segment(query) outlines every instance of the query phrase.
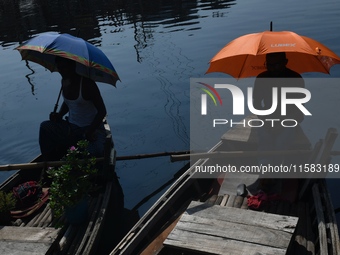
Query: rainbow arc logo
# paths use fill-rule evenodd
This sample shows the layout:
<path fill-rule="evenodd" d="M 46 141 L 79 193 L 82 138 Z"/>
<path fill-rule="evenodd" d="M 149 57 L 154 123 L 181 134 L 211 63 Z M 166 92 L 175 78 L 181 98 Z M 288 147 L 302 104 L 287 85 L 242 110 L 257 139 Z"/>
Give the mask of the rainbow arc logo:
<path fill-rule="evenodd" d="M 212 99 L 216 107 L 217 105 L 217 101 L 218 100 L 220 105 L 222 106 L 222 100 L 219 94 L 214 87 L 202 82 L 197 82 L 200 84 L 206 87 L 207 88 L 202 88 L 200 89 L 206 93 L 206 94 L 201 94 L 201 115 L 207 115 L 207 95 Z M 216 101 L 216 97 L 217 99 Z"/>

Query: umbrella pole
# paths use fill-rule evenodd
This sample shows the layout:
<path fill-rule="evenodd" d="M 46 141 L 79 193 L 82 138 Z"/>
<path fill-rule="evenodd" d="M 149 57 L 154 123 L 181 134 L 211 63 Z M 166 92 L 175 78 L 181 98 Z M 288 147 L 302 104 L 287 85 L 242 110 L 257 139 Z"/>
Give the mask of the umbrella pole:
<path fill-rule="evenodd" d="M 61 94 L 62 90 L 62 86 L 61 86 L 57 100 L 55 105 L 53 113 L 54 112 L 55 114 L 58 108 L 58 104 Z"/>

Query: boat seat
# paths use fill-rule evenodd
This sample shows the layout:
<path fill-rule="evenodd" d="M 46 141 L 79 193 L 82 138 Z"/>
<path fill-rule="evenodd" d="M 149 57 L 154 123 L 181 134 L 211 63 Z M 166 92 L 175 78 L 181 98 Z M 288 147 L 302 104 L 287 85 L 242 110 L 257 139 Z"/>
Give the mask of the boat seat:
<path fill-rule="evenodd" d="M 58 236 L 59 229 L 51 228 L 25 227 L 4 226 L 0 226 L 0 254 L 7 254 L 5 255 L 18 254 L 26 255 L 33 254 L 47 254 L 51 248 L 54 242 Z"/>
<path fill-rule="evenodd" d="M 297 217 L 299 218 L 294 235 L 293 234 L 292 240 L 286 254 L 289 255 L 299 254 L 300 255 L 306 255 L 315 254 L 315 246 L 314 242 L 315 238 L 314 234 L 312 230 L 312 225 L 309 208 L 307 203 L 301 201 L 292 203 L 285 201 L 275 201 L 263 209 L 263 212 L 267 213 Z M 209 198 L 205 203 L 212 205 L 216 205 L 228 207 L 232 207 L 244 209 L 248 209 L 247 201 L 247 197 L 244 197 L 231 194 L 226 194 L 222 195 L 215 195 Z"/>
<path fill-rule="evenodd" d="M 165 246 L 177 250 L 181 250 L 192 251 L 196 253 L 223 254 L 227 251 L 231 254 L 236 255 L 250 255 L 249 250 L 254 254 L 285 254 L 290 244 L 291 239 L 298 221 L 298 217 L 293 217 L 267 213 L 245 210 L 231 206 L 228 202 L 231 198 L 231 195 L 224 206 L 212 205 L 195 201 L 192 201 L 188 208 L 182 215 L 176 226 L 168 236 L 164 242 Z M 237 204 L 242 207 L 242 203 L 237 201 L 238 196 L 235 196 L 233 204 Z M 227 200 L 222 197 L 221 202 Z"/>

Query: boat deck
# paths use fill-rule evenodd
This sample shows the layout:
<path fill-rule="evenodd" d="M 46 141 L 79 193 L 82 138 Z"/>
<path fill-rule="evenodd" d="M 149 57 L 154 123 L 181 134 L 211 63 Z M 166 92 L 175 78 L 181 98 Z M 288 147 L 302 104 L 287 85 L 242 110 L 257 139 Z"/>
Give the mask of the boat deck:
<path fill-rule="evenodd" d="M 248 207 L 258 193 L 259 175 L 239 173 L 233 175 L 215 172 L 207 176 L 204 166 L 215 166 L 217 162 L 223 164 L 227 163 L 238 167 L 242 165 L 252 165 L 257 163 L 256 141 L 252 142 L 254 137 L 254 130 L 242 129 L 243 134 L 236 138 L 230 130 L 223 137 L 219 143 L 206 153 L 189 154 L 192 165 L 156 202 L 152 207 L 126 235 L 110 254 L 125 255 L 136 254 L 147 255 L 197 255 L 201 254 L 254 255 L 274 255 L 278 254 L 299 255 L 340 255 L 340 245 L 338 229 L 333 208 L 326 184 L 324 174 L 307 175 L 292 178 L 282 177 L 277 179 L 281 181 L 280 185 L 273 185 L 278 190 L 274 193 L 266 191 L 266 194 L 278 195 L 282 198 L 271 199 L 261 207 L 256 209 Z M 296 146 L 290 154 L 296 160 L 302 160 L 311 164 L 329 164 L 332 147 L 337 136 L 337 130 L 330 128 L 324 139 L 320 139 L 312 151 L 309 141 L 302 131 Z M 173 155 L 172 160 L 187 160 L 189 155 Z M 239 184 L 246 184 L 247 192 L 240 192 Z M 297 156 L 296 149 L 303 154 Z"/>
<path fill-rule="evenodd" d="M 220 196 L 221 205 L 210 205 L 208 203 L 192 202 L 183 215 L 175 228 L 163 243 L 167 246 L 211 254 L 226 254 L 241 255 L 264 254 L 286 254 L 289 245 L 299 218 L 295 217 L 245 210 L 230 206 L 233 199 L 226 199 L 225 205 L 222 205 L 223 198 L 229 198 L 226 196 Z M 235 205 L 242 206 L 243 203 L 234 203 Z"/>
<path fill-rule="evenodd" d="M 325 255 L 336 254 L 340 253 L 338 230 L 334 216 L 334 212 L 330 212 L 329 195 L 324 182 L 313 185 L 313 194 L 314 206 L 307 202 L 299 201 L 292 203 L 288 201 L 276 201 L 270 204 L 260 211 L 248 210 L 247 198 L 233 194 L 215 195 L 204 203 L 193 201 L 182 215 L 175 227 L 164 242 L 164 248 L 160 254 L 184 254 L 188 255 L 205 254 L 224 254 L 241 255 L 270 254 L 307 255 L 314 254 L 318 251 Z"/>
<path fill-rule="evenodd" d="M 67 223 L 64 217 L 54 220 L 52 216 L 52 212 L 49 203 L 45 205 L 33 216 L 23 220 L 18 218 L 14 223 L 15 226 L 5 226 L 0 229 L 0 254 L 19 254 L 23 255 L 34 254 L 50 254 L 51 251 L 62 251 L 69 254 L 88 254 L 93 247 L 92 233 L 97 232 L 100 224 L 103 220 L 108 202 L 108 195 L 111 191 L 112 184 L 108 184 L 106 188 L 105 192 L 97 197 L 93 198 L 90 202 L 89 211 L 91 214 L 86 222 L 80 225 L 74 226 Z"/>
<path fill-rule="evenodd" d="M 164 248 L 160 254 L 186 254 L 190 255 L 205 254 L 253 255 L 266 254 L 311 255 L 309 254 L 331 255 L 340 254 L 339 234 L 330 197 L 327 190 L 326 183 L 323 177 L 310 179 L 283 179 L 277 180 L 279 184 L 274 186 L 275 191 L 270 193 L 282 195 L 272 200 L 268 200 L 264 206 L 256 210 L 248 209 L 248 199 L 259 191 L 259 175 L 240 173 L 225 174 L 218 194 L 214 195 L 203 203 L 192 201 L 164 242 Z M 330 129 L 323 140 L 316 144 L 307 162 L 324 164 L 329 163 L 331 150 L 337 134 L 336 130 Z M 247 194 L 238 195 L 237 190 L 240 184 L 245 184 L 247 188 Z M 223 143 L 214 149 L 214 151 L 223 148 Z M 238 144 L 233 144 L 230 150 L 235 150 Z M 307 195 L 306 190 L 310 191 Z"/>
<path fill-rule="evenodd" d="M 42 205 L 37 208 L 24 210 L 22 215 L 18 210 L 13 219 L 10 226 L 0 226 L 0 254 L 12 255 L 62 254 L 85 255 L 94 254 L 98 247 L 100 234 L 102 233 L 106 216 L 110 213 L 115 213 L 115 209 L 118 211 L 121 205 L 117 201 L 123 197 L 119 182 L 115 172 L 115 162 L 116 156 L 111 135 L 108 125 L 105 123 L 107 134 L 105 148 L 104 162 L 98 164 L 98 168 L 102 170 L 96 177 L 96 188 L 91 193 L 88 210 L 88 216 L 86 221 L 80 224 L 73 225 L 68 222 L 64 215 L 59 218 L 53 217 L 49 203 L 44 200 L 37 203 Z M 2 190 L 9 191 L 17 185 L 32 178 L 32 171 L 21 170 L 12 176 L 1 185 Z M 109 204 L 117 202 L 116 208 L 111 208 L 109 212 Z M 40 177 L 42 169 L 34 169 L 38 177 Z M 43 190 L 48 192 L 48 188 L 43 188 Z"/>
<path fill-rule="evenodd" d="M 21 228 L 9 226 L 2 226 L 0 233 L 0 254 L 18 254 L 22 255 L 35 254 L 48 254 L 49 250 L 56 239 L 58 235 L 59 230 L 54 228 L 39 228 L 33 227 Z"/>

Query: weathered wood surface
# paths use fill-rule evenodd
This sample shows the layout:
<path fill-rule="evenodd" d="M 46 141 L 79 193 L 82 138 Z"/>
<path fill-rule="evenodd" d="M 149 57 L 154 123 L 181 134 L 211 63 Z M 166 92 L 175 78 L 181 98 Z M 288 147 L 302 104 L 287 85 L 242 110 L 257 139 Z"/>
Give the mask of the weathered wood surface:
<path fill-rule="evenodd" d="M 182 215 L 180 215 L 163 231 L 142 251 L 140 255 L 144 255 L 157 254 L 161 251 L 163 247 L 163 243 L 166 238 L 176 225 L 179 220 L 181 216 Z"/>
<path fill-rule="evenodd" d="M 51 246 L 56 239 L 58 235 L 59 230 L 54 228 L 48 228 L 26 227 L 22 228 L 20 227 L 2 226 L 0 230 L 0 254 L 13 255 L 29 255 L 36 254 L 34 255 L 42 254 L 46 254 L 51 247 Z"/>
<path fill-rule="evenodd" d="M 333 254 L 337 254 L 340 255 L 340 248 L 339 233 L 336 218 L 334 209 L 333 204 L 331 198 L 331 196 L 328 191 L 326 182 L 327 181 L 323 180 L 320 186 L 321 193 L 323 194 L 325 203 L 324 202 L 325 213 L 327 214 L 329 222 L 327 224 L 329 228 L 330 232 L 329 238 L 331 241 Z"/>
<path fill-rule="evenodd" d="M 320 250 L 320 255 L 326 255 L 328 254 L 327 247 L 327 238 L 325 220 L 322 205 L 321 199 L 317 184 L 314 184 L 312 191 L 313 191 L 313 195 L 317 217 L 318 223 L 319 240 Z"/>
<path fill-rule="evenodd" d="M 237 255 L 242 254 L 246 255 L 257 254 L 285 254 L 296 226 L 298 218 L 253 211 L 229 207 L 224 207 L 216 205 L 213 206 L 193 201 L 183 215 L 175 228 L 164 242 L 164 245 L 180 248 L 215 254 L 230 254 Z"/>

